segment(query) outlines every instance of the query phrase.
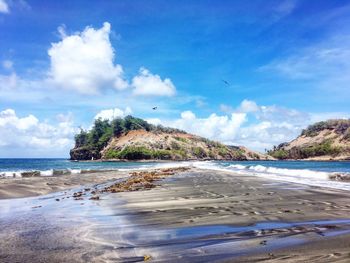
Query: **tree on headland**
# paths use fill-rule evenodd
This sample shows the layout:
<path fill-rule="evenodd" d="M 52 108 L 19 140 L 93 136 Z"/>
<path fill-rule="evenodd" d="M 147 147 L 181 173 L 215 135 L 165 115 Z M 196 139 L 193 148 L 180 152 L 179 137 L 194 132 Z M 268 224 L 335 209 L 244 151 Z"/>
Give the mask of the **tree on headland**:
<path fill-rule="evenodd" d="M 88 134 L 85 130 L 81 129 L 79 133 L 75 135 L 75 144 L 76 146 L 74 147 L 80 147 L 86 145 L 88 142 Z"/>
<path fill-rule="evenodd" d="M 124 120 L 121 118 L 118 118 L 114 119 L 111 123 L 112 125 L 113 135 L 117 137 L 121 136 L 125 131 L 125 127 Z"/>
<path fill-rule="evenodd" d="M 113 137 L 119 137 L 127 133 L 132 130 L 136 130 L 157 131 L 173 133 L 178 132 L 186 133 L 177 129 L 169 128 L 165 128 L 161 126 L 157 126 L 150 124 L 145 120 L 128 115 L 124 118 L 116 118 L 111 121 L 107 120 L 103 120 L 100 118 L 95 120 L 94 124 L 91 130 L 87 131 L 81 129 L 79 133 L 75 137 L 75 148 L 83 147 L 94 150 L 99 151 L 103 149 Z"/>

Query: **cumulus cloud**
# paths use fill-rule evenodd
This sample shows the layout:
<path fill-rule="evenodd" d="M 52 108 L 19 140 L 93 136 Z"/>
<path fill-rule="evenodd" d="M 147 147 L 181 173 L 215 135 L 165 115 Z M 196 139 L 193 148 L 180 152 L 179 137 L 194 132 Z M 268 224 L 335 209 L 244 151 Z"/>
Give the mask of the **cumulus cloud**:
<path fill-rule="evenodd" d="M 206 117 L 202 118 L 198 118 L 193 112 L 189 111 L 185 111 L 181 113 L 181 118 L 175 120 L 167 121 L 162 121 L 161 124 L 168 126 L 175 127 L 189 132 L 194 134 L 213 139 L 227 143 L 230 143 L 234 139 L 239 128 L 246 120 L 246 113 L 234 113 L 227 115 L 220 116 L 214 113 Z M 152 120 L 154 124 L 156 121 L 158 125 L 160 122 L 156 119 Z"/>
<path fill-rule="evenodd" d="M 239 112 L 246 113 L 255 112 L 259 111 L 259 108 L 255 101 L 244 99 L 237 108 L 233 108 L 232 106 L 224 104 L 220 104 L 220 111 L 224 112 L 225 113 Z"/>
<path fill-rule="evenodd" d="M 43 71 L 36 71 L 33 78 L 24 77 L 17 74 L 12 61 L 8 60 L 0 61 L 0 67 L 4 69 L 4 73 L 0 74 L 0 90 L 7 92 L 6 97 L 15 101 L 24 98 L 32 98 L 34 93 L 43 98 L 52 97 L 52 99 L 57 99 L 57 94 L 61 97 L 66 96 L 67 94 L 76 96 L 85 95 L 104 95 L 108 93 L 102 90 L 113 90 L 135 100 L 134 96 L 127 95 L 168 96 L 173 96 L 176 92 L 176 88 L 172 81 L 168 78 L 162 79 L 159 75 L 151 73 L 148 69 L 142 67 L 132 80 L 132 84 L 125 78 L 122 66 L 115 63 L 115 51 L 112 46 L 109 38 L 111 31 L 111 25 L 106 21 L 101 28 L 97 29 L 91 27 L 87 27 L 81 32 L 77 32 L 72 34 L 68 34 L 64 26 L 60 26 L 58 30 L 61 40 L 52 44 L 48 50 L 48 54 L 50 59 L 50 67 Z"/>
<path fill-rule="evenodd" d="M 58 156 L 67 155 L 70 149 L 73 145 L 73 138 L 74 134 L 77 130 L 73 124 L 72 115 L 57 115 L 57 124 L 53 125 L 46 122 L 43 122 L 33 115 L 29 115 L 24 117 L 19 117 L 13 109 L 7 109 L 0 112 L 0 152 L 3 153 L 3 157 L 7 157 L 13 154 L 18 157 L 27 155 L 32 156 L 36 153 L 41 153 L 45 152 L 49 156 Z"/>
<path fill-rule="evenodd" d="M 124 80 L 122 65 L 114 64 L 115 52 L 110 42 L 109 35 L 111 31 L 111 27 L 109 23 L 105 22 L 102 28 L 98 29 L 87 27 L 82 31 L 68 36 L 63 27 L 60 27 L 59 30 L 62 40 L 56 43 L 52 43 L 52 45 L 48 52 L 51 62 L 51 67 L 49 73 L 50 81 L 58 87 L 77 91 L 83 94 L 96 94 L 102 89 L 111 87 L 120 90 L 127 88 L 129 84 Z"/>
<path fill-rule="evenodd" d="M 139 95 L 162 96 L 172 96 L 175 94 L 176 90 L 175 86 L 169 78 L 165 78 L 163 81 L 159 75 L 153 74 L 143 66 L 140 70 L 138 75 L 133 78 L 131 86 L 134 88 L 133 92 L 135 95 Z"/>
<path fill-rule="evenodd" d="M 252 112 L 257 112 L 259 109 L 258 104 L 257 106 L 256 102 L 250 100 L 244 99 L 246 100 L 243 100 L 238 108 L 238 111 L 241 112 L 249 113 Z"/>
<path fill-rule="evenodd" d="M 119 117 L 121 118 L 126 116 L 132 114 L 132 111 L 130 107 L 126 107 L 124 110 L 118 109 L 120 108 L 109 109 L 103 110 L 96 114 L 96 115 L 94 119 L 96 119 L 100 118 L 104 120 L 112 120 Z"/>
<path fill-rule="evenodd" d="M 7 2 L 4 0 L 0 0 L 0 13 L 9 13 L 9 8 Z"/>
<path fill-rule="evenodd" d="M 192 111 L 184 111 L 178 119 L 172 120 L 149 119 L 150 123 L 174 127 L 182 129 L 192 133 L 228 144 L 239 145 L 243 145 L 255 150 L 264 151 L 264 149 L 270 149 L 274 145 L 287 141 L 289 141 L 298 136 L 302 129 L 311 124 L 314 118 L 309 114 L 273 105 L 267 106 L 259 106 L 256 102 L 249 100 L 244 100 L 236 107 L 226 106 L 225 110 L 230 111 L 222 115 L 213 113 L 206 117 L 198 118 Z"/>
<path fill-rule="evenodd" d="M 155 125 L 161 125 L 163 123 L 161 119 L 157 118 L 146 118 L 145 120 L 149 123 Z"/>

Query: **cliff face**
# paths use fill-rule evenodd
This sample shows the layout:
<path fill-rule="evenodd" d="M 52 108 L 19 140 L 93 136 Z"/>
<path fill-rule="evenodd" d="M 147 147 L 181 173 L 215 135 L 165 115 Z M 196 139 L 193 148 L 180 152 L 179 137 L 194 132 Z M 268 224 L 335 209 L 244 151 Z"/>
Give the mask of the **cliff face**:
<path fill-rule="evenodd" d="M 190 134 L 184 133 L 175 133 L 171 134 L 162 132 L 150 132 L 143 130 L 134 130 L 119 138 L 113 138 L 106 148 L 101 153 L 103 159 L 113 158 L 134 159 L 139 159 L 133 152 L 134 151 L 144 152 L 143 157 L 151 159 L 182 160 L 210 159 L 225 160 L 235 159 L 236 160 L 242 160 L 264 158 L 263 156 L 248 150 L 242 147 L 231 147 Z"/>
<path fill-rule="evenodd" d="M 350 160 L 350 120 L 327 120 L 329 121 L 319 122 L 309 126 L 307 129 L 303 130 L 300 136 L 288 143 L 283 143 L 269 152 L 270 155 L 278 159 L 297 159 L 320 160 Z"/>
<path fill-rule="evenodd" d="M 142 128 L 145 124 L 141 127 L 137 126 L 126 131 L 120 132 L 116 135 L 106 136 L 110 132 L 100 132 L 101 135 L 96 137 L 96 130 L 104 130 L 95 128 L 91 131 L 87 132 L 82 131 L 76 138 L 76 146 L 70 152 L 71 160 L 95 160 L 99 159 L 106 160 L 214 160 L 260 160 L 271 159 L 271 157 L 255 152 L 249 150 L 243 147 L 229 146 L 177 130 L 169 128 L 148 126 L 146 128 Z M 103 127 L 106 123 L 101 126 L 101 122 L 97 127 Z"/>

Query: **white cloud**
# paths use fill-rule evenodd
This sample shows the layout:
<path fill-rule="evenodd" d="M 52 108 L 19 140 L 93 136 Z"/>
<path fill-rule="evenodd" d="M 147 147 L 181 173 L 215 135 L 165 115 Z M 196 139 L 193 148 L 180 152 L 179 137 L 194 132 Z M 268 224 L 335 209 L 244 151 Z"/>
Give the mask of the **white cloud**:
<path fill-rule="evenodd" d="M 220 111 L 221 111 L 225 113 L 231 113 L 235 112 L 248 113 L 255 112 L 259 111 L 259 108 L 255 101 L 244 99 L 237 108 L 233 108 L 232 106 L 224 104 L 220 104 Z"/>
<path fill-rule="evenodd" d="M 262 69 L 272 70 L 292 79 L 316 79 L 320 77 L 326 77 L 334 74 L 336 70 L 345 69 L 343 68 L 349 69 L 350 65 L 350 48 L 342 43 L 341 45 L 337 44 L 335 46 L 321 47 L 323 46 L 312 47 L 302 50 L 295 55 L 290 56 L 284 59 L 277 60 L 263 67 Z M 350 44 L 350 41 L 346 42 Z"/>
<path fill-rule="evenodd" d="M 149 123 L 154 125 L 158 125 L 162 124 L 162 121 L 158 118 L 146 118 L 145 120 Z"/>
<path fill-rule="evenodd" d="M 141 67 L 138 75 L 133 78 L 131 86 L 134 88 L 133 92 L 135 95 L 139 95 L 162 96 L 171 96 L 175 95 L 176 89 L 174 85 L 170 79 L 166 77 L 163 81 L 159 75 L 153 74 L 145 68 Z"/>
<path fill-rule="evenodd" d="M 118 108 L 102 110 L 97 114 L 96 115 L 94 119 L 96 119 L 100 118 L 104 120 L 113 120 L 114 118 L 123 117 L 124 117 L 133 113 L 130 107 L 126 107 L 125 110 L 122 110 Z"/>
<path fill-rule="evenodd" d="M 301 130 L 312 122 L 310 114 L 291 109 L 286 108 L 273 105 L 267 106 L 259 106 L 253 101 L 243 100 L 238 109 L 245 109 L 251 121 L 247 125 L 240 127 L 240 128 L 234 141 L 238 144 L 262 151 L 265 149 L 269 149 L 274 145 L 291 140 L 300 134 Z"/>
<path fill-rule="evenodd" d="M 0 0 L 0 13 L 9 13 L 9 8 L 7 2 L 4 0 Z"/>
<path fill-rule="evenodd" d="M 181 113 L 181 118 L 185 120 L 192 120 L 196 118 L 195 114 L 193 112 L 189 111 L 185 111 Z"/>
<path fill-rule="evenodd" d="M 54 125 L 41 121 L 33 115 L 29 115 L 24 117 L 19 117 L 13 109 L 7 109 L 0 112 L 0 152 L 3 153 L 3 157 L 10 156 L 13 154 L 18 157 L 25 156 L 32 156 L 38 153 L 44 153 L 48 156 L 60 156 L 67 155 L 70 148 L 74 145 L 73 139 L 74 133 L 78 130 L 74 126 L 70 115 L 66 116 L 62 115 L 57 116 L 58 122 Z"/>
<path fill-rule="evenodd" d="M 114 63 L 115 53 L 110 41 L 109 36 L 111 31 L 110 24 L 106 22 L 101 29 L 95 29 L 91 27 L 86 27 L 83 31 L 72 34 L 67 33 L 64 26 L 57 28 L 62 41 L 52 44 L 48 51 L 50 62 L 50 67 L 43 71 L 34 71 L 31 78 L 21 76 L 16 73 L 13 62 L 9 60 L 1 61 L 0 67 L 5 68 L 5 73 L 0 74 L 0 89 L 3 93 L 3 97 L 8 101 L 52 100 L 59 101 L 58 97 L 63 101 L 72 101 L 77 98 L 81 101 L 82 95 L 100 95 L 101 101 L 92 96 L 85 96 L 85 101 L 89 100 L 95 106 L 101 107 L 102 101 L 109 100 L 111 94 L 121 95 L 123 105 L 128 105 L 123 100 L 131 100 L 133 104 L 138 98 L 131 95 L 168 96 L 175 95 L 176 89 L 170 78 L 161 79 L 159 75 L 153 74 L 144 68 L 141 68 L 139 73 L 133 78 L 133 90 L 126 79 L 124 79 L 122 66 Z M 100 92 L 107 89 L 109 92 Z M 137 101 L 138 105 L 143 102 Z"/>
<path fill-rule="evenodd" d="M 49 72 L 50 80 L 58 87 L 77 91 L 83 94 L 96 94 L 102 89 L 111 87 L 120 90 L 127 88 L 128 84 L 124 79 L 122 65 L 114 64 L 115 52 L 110 42 L 109 35 L 111 31 L 111 27 L 109 23 L 105 22 L 102 28 L 96 29 L 87 26 L 84 31 L 76 33 L 71 35 L 67 35 L 63 27 L 59 27 L 59 31 L 62 39 L 59 43 L 53 43 L 48 52 L 51 62 L 51 67 Z"/>
<path fill-rule="evenodd" d="M 341 35 L 333 36 L 333 37 L 315 45 L 300 49 L 294 50 L 296 51 L 288 56 L 277 59 L 259 68 L 259 71 L 263 72 L 276 73 L 280 77 L 286 78 L 289 83 L 290 80 L 294 81 L 298 81 L 302 84 L 307 82 L 307 88 L 312 88 L 316 91 L 325 92 L 329 95 L 344 98 L 344 96 L 349 98 L 348 85 L 350 81 L 350 33 L 344 33 Z M 306 86 L 299 85 L 304 88 Z"/>
<path fill-rule="evenodd" d="M 246 113 L 233 113 L 229 115 L 220 116 L 214 113 L 205 118 L 198 118 L 193 112 L 189 111 L 185 111 L 181 113 L 181 118 L 174 120 L 162 121 L 161 124 L 168 126 L 175 127 L 189 132 L 198 135 L 208 138 L 218 140 L 227 143 L 231 142 L 235 137 L 239 127 L 246 121 Z M 157 124 L 159 124 L 159 122 L 156 118 Z"/>
<path fill-rule="evenodd" d="M 18 82 L 18 78 L 16 74 L 14 73 L 12 73 L 8 75 L 0 75 L 0 90 L 14 90 L 17 86 Z"/>
<path fill-rule="evenodd" d="M 238 108 L 238 110 L 236 111 L 248 113 L 251 112 L 257 112 L 259 109 L 258 104 L 257 106 L 256 102 L 250 100 L 244 99 L 246 100 L 243 100 Z"/>
<path fill-rule="evenodd" d="M 185 130 L 185 131 L 228 144 L 239 145 L 243 145 L 255 150 L 263 151 L 265 149 L 270 149 L 274 145 L 291 140 L 300 134 L 301 130 L 311 123 L 315 119 L 309 114 L 273 105 L 271 106 L 259 106 L 254 101 L 248 100 L 243 100 L 237 108 L 226 106 L 229 112 L 223 115 L 211 114 L 207 117 L 203 118 L 199 118 L 191 111 L 183 111 L 180 118 L 173 120 L 150 119 L 149 121 L 154 124 L 160 124 Z"/>

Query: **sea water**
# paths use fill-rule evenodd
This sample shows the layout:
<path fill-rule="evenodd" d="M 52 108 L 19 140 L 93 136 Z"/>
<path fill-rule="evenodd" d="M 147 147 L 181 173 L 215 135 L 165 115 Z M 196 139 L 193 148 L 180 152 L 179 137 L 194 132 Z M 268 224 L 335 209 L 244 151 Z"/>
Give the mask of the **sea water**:
<path fill-rule="evenodd" d="M 67 174 L 73 174 L 97 171 L 112 170 L 137 169 L 152 167 L 161 163 L 151 162 L 144 163 L 142 162 L 108 162 L 90 161 L 78 162 L 60 158 L 37 158 L 33 159 L 27 158 L 0 158 L 0 177 L 20 177 L 25 174 L 29 174 L 43 176 L 47 176 Z"/>

